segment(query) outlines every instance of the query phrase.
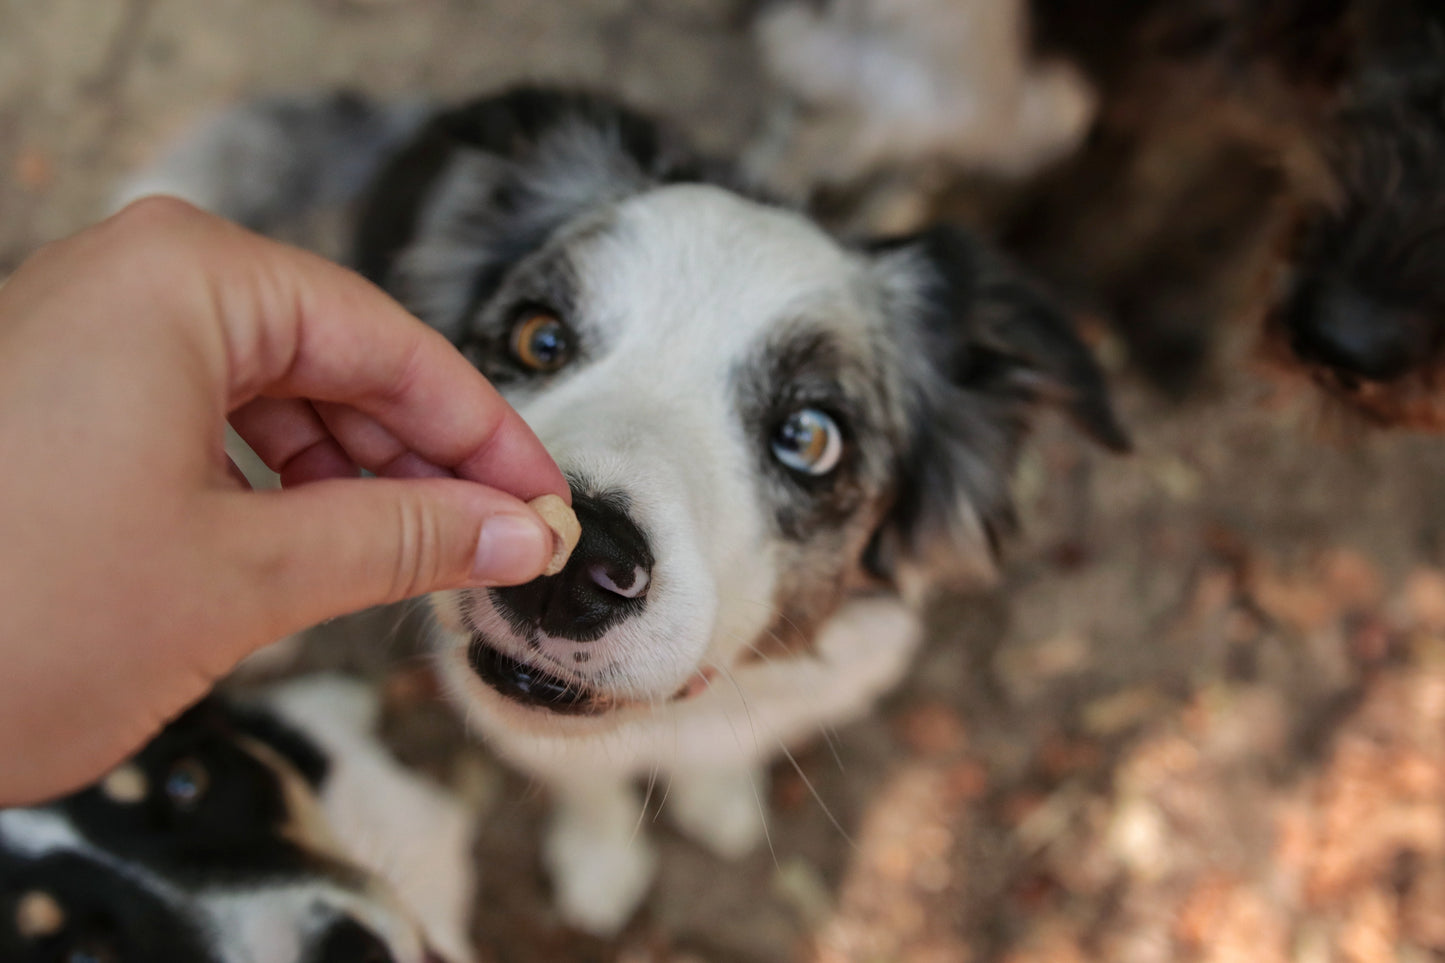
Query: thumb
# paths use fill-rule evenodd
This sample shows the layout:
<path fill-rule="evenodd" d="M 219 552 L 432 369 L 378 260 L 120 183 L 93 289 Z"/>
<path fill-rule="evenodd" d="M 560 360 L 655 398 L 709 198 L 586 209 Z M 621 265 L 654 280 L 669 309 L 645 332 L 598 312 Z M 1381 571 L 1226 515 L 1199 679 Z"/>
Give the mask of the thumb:
<path fill-rule="evenodd" d="M 230 555 L 241 565 L 239 599 L 254 612 L 256 628 L 267 630 L 266 641 L 335 616 L 448 588 L 519 584 L 539 576 L 553 553 L 553 533 L 525 503 L 509 494 L 471 482 L 453 479 L 369 479 L 324 480 L 276 493 L 227 493 L 227 526 L 241 545 Z"/>

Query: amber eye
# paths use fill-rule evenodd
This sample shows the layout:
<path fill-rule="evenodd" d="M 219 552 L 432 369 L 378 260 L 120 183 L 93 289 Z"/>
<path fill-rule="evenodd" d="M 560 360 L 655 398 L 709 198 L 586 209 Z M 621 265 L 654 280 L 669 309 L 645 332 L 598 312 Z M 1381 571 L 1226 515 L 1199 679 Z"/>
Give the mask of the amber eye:
<path fill-rule="evenodd" d="M 843 450 L 842 432 L 832 417 L 820 410 L 813 408 L 802 408 L 789 415 L 777 428 L 771 442 L 771 448 L 775 457 L 788 468 L 801 473 L 816 476 L 824 475 L 833 470 L 840 461 Z"/>
<path fill-rule="evenodd" d="M 572 341 L 570 332 L 566 325 L 553 315 L 542 311 L 525 313 L 512 329 L 510 343 L 513 355 L 523 365 L 537 372 L 552 372 L 558 370 L 570 360 L 572 352 Z"/>
<path fill-rule="evenodd" d="M 176 808 L 184 810 L 194 809 L 201 801 L 210 787 L 210 777 L 204 766 L 198 761 L 192 758 L 179 760 L 171 769 L 165 781 L 165 792 L 167 797 Z"/>

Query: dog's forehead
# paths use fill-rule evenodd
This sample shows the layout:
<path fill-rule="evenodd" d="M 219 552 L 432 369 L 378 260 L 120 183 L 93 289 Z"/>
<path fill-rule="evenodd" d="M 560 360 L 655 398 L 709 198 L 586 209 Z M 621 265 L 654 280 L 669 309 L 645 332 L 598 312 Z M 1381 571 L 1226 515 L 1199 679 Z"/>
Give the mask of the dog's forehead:
<path fill-rule="evenodd" d="M 601 323 L 625 335 L 683 331 L 694 345 L 723 351 L 748 345 L 780 322 L 823 317 L 834 331 L 867 323 L 857 294 L 866 277 L 859 258 L 797 212 L 753 201 L 727 190 L 705 185 L 675 185 L 650 191 L 618 206 L 608 228 L 600 232 L 576 265 L 586 301 Z"/>

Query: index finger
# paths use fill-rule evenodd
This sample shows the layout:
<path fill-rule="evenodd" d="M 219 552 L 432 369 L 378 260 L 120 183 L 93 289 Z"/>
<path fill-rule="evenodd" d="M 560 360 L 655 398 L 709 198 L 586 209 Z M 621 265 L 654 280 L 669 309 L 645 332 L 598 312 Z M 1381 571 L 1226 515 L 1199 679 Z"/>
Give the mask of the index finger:
<path fill-rule="evenodd" d="M 121 212 L 112 222 L 139 222 L 134 229 L 151 237 L 166 235 L 162 248 L 182 240 L 195 269 L 185 274 L 198 279 L 219 326 L 227 412 L 259 396 L 304 398 L 347 405 L 368 415 L 421 458 L 452 470 L 457 476 L 499 488 L 525 500 L 553 492 L 570 501 L 570 491 L 558 467 L 532 431 L 497 391 L 444 337 L 405 311 L 396 301 L 358 275 L 324 259 L 259 236 L 177 201 L 150 199 Z M 177 276 L 172 264 L 166 276 Z"/>

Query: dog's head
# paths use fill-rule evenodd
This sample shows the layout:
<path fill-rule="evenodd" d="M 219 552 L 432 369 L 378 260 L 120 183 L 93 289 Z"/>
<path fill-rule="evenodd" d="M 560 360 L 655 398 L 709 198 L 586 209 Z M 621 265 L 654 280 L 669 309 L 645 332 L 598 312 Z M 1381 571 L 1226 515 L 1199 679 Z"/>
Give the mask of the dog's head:
<path fill-rule="evenodd" d="M 101 963 L 246 963 L 261 960 L 283 963 L 436 963 L 383 884 L 340 857 L 320 817 L 315 792 L 327 775 L 328 760 L 301 735 L 270 715 L 209 699 L 186 712 L 137 755 L 95 785 L 48 806 L 0 811 L 0 958 L 21 963 L 85 960 Z"/>
<path fill-rule="evenodd" d="M 474 104 L 436 120 L 380 181 L 362 232 L 361 262 L 420 316 L 447 334 L 514 404 L 569 477 L 582 538 L 563 572 L 516 588 L 450 593 L 435 598 L 448 653 L 477 701 L 523 725 L 590 729 L 596 719 L 667 702 L 754 651 L 803 648 L 851 590 L 874 579 L 921 585 L 946 573 L 987 566 L 994 540 L 1009 518 L 1008 475 L 1032 408 L 1054 402 L 1114 448 L 1127 444 L 1107 404 L 1101 376 L 1067 321 L 1022 278 L 963 232 L 948 228 L 879 243 L 843 244 L 801 214 L 738 190 L 720 166 L 694 160 L 676 140 L 637 116 L 592 98 L 527 90 Z"/>
<path fill-rule="evenodd" d="M 1445 362 L 1445 72 L 1439 60 L 1445 46 L 1434 44 L 1435 58 L 1423 63 L 1385 63 L 1373 68 L 1352 92 L 1323 152 L 1329 171 L 1324 196 L 1307 207 L 1291 257 L 1286 290 L 1269 319 L 1276 339 L 1330 391 L 1377 423 L 1445 428 L 1441 375 Z"/>

